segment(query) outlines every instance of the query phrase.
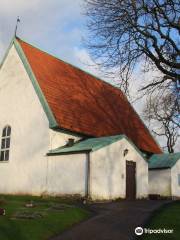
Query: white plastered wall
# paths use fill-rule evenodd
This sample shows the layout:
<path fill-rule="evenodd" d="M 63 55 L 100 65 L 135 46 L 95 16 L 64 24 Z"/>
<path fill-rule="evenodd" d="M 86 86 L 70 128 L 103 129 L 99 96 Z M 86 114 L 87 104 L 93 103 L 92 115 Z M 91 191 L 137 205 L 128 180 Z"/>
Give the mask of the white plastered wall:
<path fill-rule="evenodd" d="M 171 169 L 171 182 L 172 196 L 176 198 L 176 197 L 179 198 L 180 198 L 180 186 L 178 182 L 178 175 L 180 175 L 180 158 L 176 163 Z"/>
<path fill-rule="evenodd" d="M 133 146 L 125 139 L 125 138 L 108 146 L 100 149 L 90 154 L 90 194 L 92 199 L 97 200 L 109 199 L 124 198 L 126 197 L 126 161 L 132 161 L 136 162 L 136 198 L 146 198 L 148 195 L 148 164 Z M 123 154 L 125 149 L 128 149 L 128 153 L 124 158 Z"/>
<path fill-rule="evenodd" d="M 0 193 L 7 194 L 25 194 L 40 195 L 47 192 L 48 166 L 48 158 L 46 155 L 50 146 L 51 149 L 64 145 L 66 140 L 73 136 L 63 133 L 49 130 L 49 122 L 36 94 L 34 88 L 20 59 L 13 45 L 0 71 L 0 138 L 2 133 L 2 129 L 8 124 L 12 127 L 10 154 L 10 158 L 8 162 L 0 162 L 0 174 L 1 178 L 0 185 Z M 49 193 L 54 191 L 53 181 L 56 182 L 59 176 L 58 169 L 58 163 L 54 168 L 54 161 L 50 167 L 54 172 L 50 173 L 49 174 L 52 190 L 49 187 Z M 67 168 L 64 172 L 68 173 L 68 164 L 71 165 L 70 161 L 75 159 L 72 157 L 64 159 L 63 166 Z M 78 165 L 81 160 L 81 157 L 77 162 Z M 77 140 L 77 136 L 73 137 Z M 65 185 L 64 189 L 66 195 Z M 69 194 L 70 191 L 67 189 Z"/>
<path fill-rule="evenodd" d="M 69 138 L 73 138 L 76 141 L 80 140 L 82 137 L 75 135 L 65 133 L 58 131 L 56 131 L 51 129 L 49 130 L 50 138 L 50 143 L 49 150 L 55 149 L 61 146 L 63 146 L 67 144 Z"/>
<path fill-rule="evenodd" d="M 54 195 L 74 195 L 79 194 L 77 195 L 85 196 L 87 188 L 87 158 L 86 154 L 67 154 L 69 155 L 49 156 L 48 159 L 48 169 L 47 190 L 47 194 Z"/>
<path fill-rule="evenodd" d="M 171 170 L 169 169 L 160 169 L 158 170 L 149 170 L 149 194 L 157 194 L 162 196 L 165 197 L 171 196 Z"/>
<path fill-rule="evenodd" d="M 44 187 L 46 171 L 46 158 L 44 157 L 47 151 L 49 144 L 49 123 L 29 78 L 21 61 L 13 45 L 0 71 L 0 110 L 1 114 L 0 121 L 0 135 L 2 134 L 2 130 L 6 124 L 10 125 L 12 129 L 11 136 L 10 158 L 8 162 L 0 162 L 0 174 L 1 178 L 0 185 L 0 193 L 17 194 L 39 194 L 44 191 Z"/>

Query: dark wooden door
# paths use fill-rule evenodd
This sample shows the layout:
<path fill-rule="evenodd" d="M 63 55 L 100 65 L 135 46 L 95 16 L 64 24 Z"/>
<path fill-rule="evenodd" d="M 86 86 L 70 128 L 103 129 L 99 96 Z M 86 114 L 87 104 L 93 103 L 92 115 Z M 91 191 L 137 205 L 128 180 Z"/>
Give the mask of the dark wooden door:
<path fill-rule="evenodd" d="M 132 161 L 126 161 L 126 199 L 131 200 L 135 199 L 136 197 L 136 163 Z"/>

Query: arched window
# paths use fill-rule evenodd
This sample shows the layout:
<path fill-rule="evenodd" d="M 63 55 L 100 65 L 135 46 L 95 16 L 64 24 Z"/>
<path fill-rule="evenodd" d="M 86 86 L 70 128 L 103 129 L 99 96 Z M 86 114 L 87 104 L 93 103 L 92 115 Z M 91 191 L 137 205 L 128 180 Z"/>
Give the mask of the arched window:
<path fill-rule="evenodd" d="M 0 154 L 0 161 L 8 161 L 9 159 L 10 143 L 11 128 L 10 126 L 6 126 L 3 128 L 2 135 L 1 145 Z"/>

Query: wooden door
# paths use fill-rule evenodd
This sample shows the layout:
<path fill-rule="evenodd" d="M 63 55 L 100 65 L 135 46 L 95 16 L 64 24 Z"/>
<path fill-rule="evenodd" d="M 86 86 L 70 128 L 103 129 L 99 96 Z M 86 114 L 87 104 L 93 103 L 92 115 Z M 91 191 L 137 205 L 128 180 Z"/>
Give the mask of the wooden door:
<path fill-rule="evenodd" d="M 135 199 L 136 197 L 136 163 L 132 161 L 126 161 L 126 199 L 131 200 Z"/>

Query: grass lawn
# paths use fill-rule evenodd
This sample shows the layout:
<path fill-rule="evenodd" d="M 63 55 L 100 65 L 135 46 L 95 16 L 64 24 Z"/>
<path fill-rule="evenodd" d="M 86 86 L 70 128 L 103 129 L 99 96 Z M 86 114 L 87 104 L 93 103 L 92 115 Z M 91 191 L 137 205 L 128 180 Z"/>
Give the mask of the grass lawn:
<path fill-rule="evenodd" d="M 178 201 L 167 205 L 166 205 L 156 212 L 155 213 L 150 220 L 150 221 L 146 226 L 146 228 L 155 229 L 161 228 L 162 229 L 174 229 L 174 232 L 171 234 L 146 234 L 142 235 L 143 237 L 139 239 L 146 240 L 180 240 L 180 201 Z"/>
<path fill-rule="evenodd" d="M 44 199 L 36 197 L 22 196 L 0 196 L 0 208 L 4 208 L 6 211 L 6 216 L 0 216 L 0 239 L 5 240 L 44 240 L 61 232 L 70 227 L 74 224 L 88 218 L 91 214 L 86 210 L 76 206 L 71 203 L 68 203 L 65 199 L 64 201 L 57 198 L 52 198 Z M 25 204 L 30 203 L 31 200 L 35 207 L 30 208 L 25 206 Z"/>

